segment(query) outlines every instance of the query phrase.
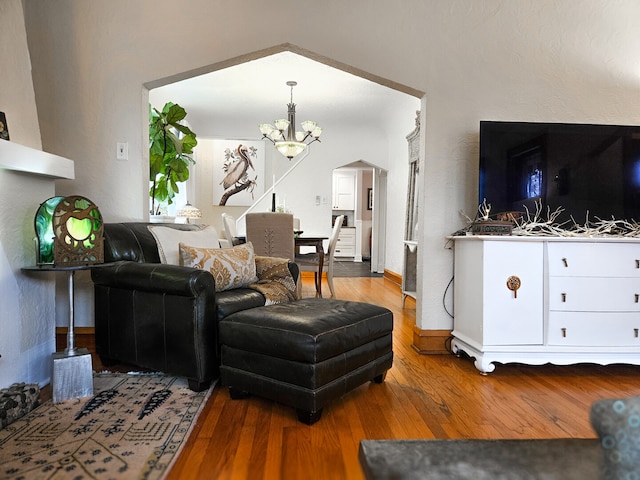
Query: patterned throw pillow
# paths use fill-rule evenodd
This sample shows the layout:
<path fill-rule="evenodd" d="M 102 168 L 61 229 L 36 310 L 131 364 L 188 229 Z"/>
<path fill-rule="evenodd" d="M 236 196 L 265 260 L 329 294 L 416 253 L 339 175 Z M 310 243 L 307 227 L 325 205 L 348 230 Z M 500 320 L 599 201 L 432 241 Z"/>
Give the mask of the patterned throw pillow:
<path fill-rule="evenodd" d="M 256 271 L 258 279 L 257 283 L 251 284 L 250 287 L 262 293 L 265 297 L 265 305 L 269 305 L 289 302 L 297 299 L 297 286 L 292 276 L 288 266 L 288 259 L 255 255 Z"/>
<path fill-rule="evenodd" d="M 0 431 L 14 421 L 20 418 L 28 413 L 39 404 L 39 399 L 40 389 L 38 384 L 13 383 L 10 387 L 0 390 Z"/>
<path fill-rule="evenodd" d="M 184 243 L 195 247 L 208 248 L 219 248 L 219 240 L 217 230 L 212 226 L 207 226 L 199 230 L 180 230 L 169 227 L 151 225 L 147 227 L 155 239 L 157 245 L 161 263 L 176 265 L 180 265 L 179 248 L 179 243 Z"/>
<path fill-rule="evenodd" d="M 210 271 L 214 277 L 216 292 L 242 287 L 246 286 L 257 281 L 254 249 L 252 243 L 248 242 L 231 248 L 221 249 L 199 248 L 179 243 L 181 265 Z"/>
<path fill-rule="evenodd" d="M 600 439 L 604 456 L 604 464 L 603 479 L 615 479 L 640 478 L 636 476 L 640 470 L 640 396 L 623 399 L 606 399 L 595 402 L 591 407 L 590 416 L 591 423 Z"/>

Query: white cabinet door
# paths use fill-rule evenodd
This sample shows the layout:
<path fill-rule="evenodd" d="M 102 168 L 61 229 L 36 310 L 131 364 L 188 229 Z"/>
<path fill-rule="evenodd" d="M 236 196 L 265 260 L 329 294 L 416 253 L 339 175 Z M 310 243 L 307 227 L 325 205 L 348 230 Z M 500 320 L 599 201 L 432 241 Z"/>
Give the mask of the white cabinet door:
<path fill-rule="evenodd" d="M 355 206 L 355 173 L 351 172 L 352 173 L 334 173 L 333 178 L 333 210 L 354 210 Z"/>
<path fill-rule="evenodd" d="M 483 305 L 485 321 L 484 344 L 492 345 L 543 344 L 543 338 L 543 259 L 543 243 L 517 243 L 485 241 L 483 286 L 485 301 Z M 515 291 L 509 289 L 507 282 L 517 278 L 521 286 Z"/>
<path fill-rule="evenodd" d="M 455 248 L 455 272 L 454 289 L 455 301 L 454 324 L 454 335 L 459 334 L 483 346 L 514 345 L 542 345 L 544 320 L 543 309 L 543 242 L 517 242 L 482 240 L 456 241 Z M 517 277 L 521 286 L 515 291 L 509 289 L 507 283 L 511 277 Z"/>

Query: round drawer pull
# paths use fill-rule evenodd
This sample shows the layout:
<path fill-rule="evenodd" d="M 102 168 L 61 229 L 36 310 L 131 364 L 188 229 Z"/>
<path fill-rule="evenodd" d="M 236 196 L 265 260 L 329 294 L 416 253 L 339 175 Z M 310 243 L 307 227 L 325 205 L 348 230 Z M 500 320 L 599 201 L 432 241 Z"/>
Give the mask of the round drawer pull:
<path fill-rule="evenodd" d="M 506 282 L 506 285 L 508 289 L 514 292 L 514 298 L 517 298 L 517 291 L 521 286 L 521 281 L 519 277 L 515 276 L 509 276 Z"/>

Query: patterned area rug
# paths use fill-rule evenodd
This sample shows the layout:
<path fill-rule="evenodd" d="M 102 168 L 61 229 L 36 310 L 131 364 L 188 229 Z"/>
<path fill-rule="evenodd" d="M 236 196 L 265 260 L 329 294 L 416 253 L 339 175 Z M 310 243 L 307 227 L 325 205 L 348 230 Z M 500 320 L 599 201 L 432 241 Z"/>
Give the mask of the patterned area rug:
<path fill-rule="evenodd" d="M 162 479 L 168 472 L 196 422 L 197 418 L 212 390 L 197 393 L 189 390 L 185 379 L 156 374 L 94 373 L 94 396 L 54 404 L 48 401 L 0 431 L 0 478 L 7 479 Z"/>

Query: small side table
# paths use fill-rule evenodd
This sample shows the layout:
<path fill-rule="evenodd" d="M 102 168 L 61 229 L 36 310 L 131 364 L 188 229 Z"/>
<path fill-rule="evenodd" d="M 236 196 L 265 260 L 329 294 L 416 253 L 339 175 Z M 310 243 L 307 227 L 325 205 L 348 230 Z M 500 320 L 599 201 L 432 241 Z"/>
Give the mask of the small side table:
<path fill-rule="evenodd" d="M 66 266 L 43 265 L 33 266 L 21 268 L 26 272 L 66 272 L 68 277 L 69 315 L 69 323 L 67 337 L 67 346 L 64 351 L 53 353 L 52 394 L 53 403 L 58 403 L 66 400 L 93 395 L 93 378 L 91 353 L 85 348 L 76 348 L 74 334 L 74 276 L 76 271 L 99 267 L 105 264 L 98 264 L 94 265 Z"/>

